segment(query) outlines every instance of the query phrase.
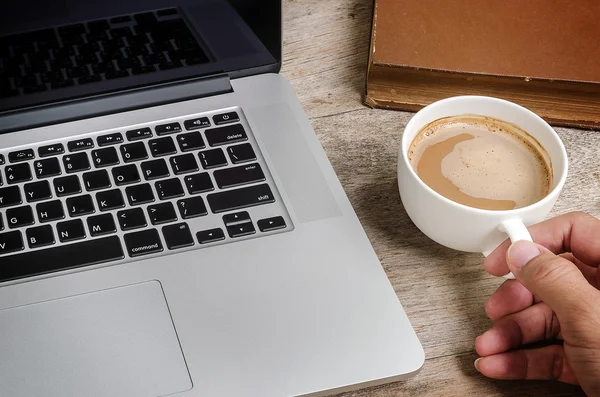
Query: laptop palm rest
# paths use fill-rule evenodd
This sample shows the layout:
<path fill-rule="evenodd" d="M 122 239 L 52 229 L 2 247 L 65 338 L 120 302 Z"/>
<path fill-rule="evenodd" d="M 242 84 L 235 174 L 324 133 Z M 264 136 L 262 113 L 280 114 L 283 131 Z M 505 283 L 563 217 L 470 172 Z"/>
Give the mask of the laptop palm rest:
<path fill-rule="evenodd" d="M 3 395 L 16 397 L 47 396 L 130 396 L 158 396 L 190 390 L 192 385 L 160 283 L 156 281 L 142 283 L 13 308 L 0 311 L 0 383 Z"/>

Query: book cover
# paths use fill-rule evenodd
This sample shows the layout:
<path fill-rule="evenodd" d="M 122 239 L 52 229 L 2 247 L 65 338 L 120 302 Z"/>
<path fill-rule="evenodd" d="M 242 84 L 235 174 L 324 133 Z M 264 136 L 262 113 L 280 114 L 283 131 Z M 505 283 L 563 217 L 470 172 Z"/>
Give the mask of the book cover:
<path fill-rule="evenodd" d="M 455 95 L 485 95 L 503 98 L 520 104 L 539 114 L 553 125 L 600 128 L 600 12 L 600 2 L 594 0 L 375 0 L 365 102 L 368 106 L 415 111 L 434 101 Z"/>

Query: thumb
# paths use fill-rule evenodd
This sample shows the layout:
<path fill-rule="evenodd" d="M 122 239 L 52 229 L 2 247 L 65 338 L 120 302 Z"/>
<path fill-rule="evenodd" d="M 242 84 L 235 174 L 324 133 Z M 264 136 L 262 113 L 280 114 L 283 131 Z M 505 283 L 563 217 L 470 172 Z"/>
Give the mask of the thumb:
<path fill-rule="evenodd" d="M 511 245 L 507 252 L 506 261 L 515 278 L 521 282 L 527 289 L 550 306 L 556 313 L 559 318 L 567 319 L 578 308 L 585 310 L 588 305 L 588 298 L 593 295 L 588 291 L 592 288 L 576 265 L 568 260 L 554 254 L 542 246 L 528 241 L 517 241 Z"/>

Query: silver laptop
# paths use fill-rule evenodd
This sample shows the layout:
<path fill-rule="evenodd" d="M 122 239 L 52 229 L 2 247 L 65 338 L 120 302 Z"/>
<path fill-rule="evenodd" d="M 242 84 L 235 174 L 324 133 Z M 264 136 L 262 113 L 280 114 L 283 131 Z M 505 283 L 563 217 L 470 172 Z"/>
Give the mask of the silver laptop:
<path fill-rule="evenodd" d="M 416 373 L 424 362 L 424 352 L 356 216 L 288 82 L 278 74 L 281 63 L 281 4 L 279 0 L 104 0 L 100 2 L 23 0 L 3 5 L 0 30 L 0 395 L 13 397 L 52 396 L 262 396 L 322 395 L 402 379 Z"/>

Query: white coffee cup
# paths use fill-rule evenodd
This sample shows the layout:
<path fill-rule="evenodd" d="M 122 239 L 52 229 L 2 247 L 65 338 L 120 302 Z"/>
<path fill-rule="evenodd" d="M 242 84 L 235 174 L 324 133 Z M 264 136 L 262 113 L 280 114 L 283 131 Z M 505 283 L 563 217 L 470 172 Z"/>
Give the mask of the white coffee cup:
<path fill-rule="evenodd" d="M 552 127 L 541 118 L 527 109 L 511 102 L 495 98 L 478 96 L 460 96 L 441 100 L 427 106 L 415 114 L 406 126 L 403 134 L 398 163 L 398 180 L 400 193 L 405 210 L 415 225 L 426 235 L 441 245 L 457 250 L 469 252 L 480 252 L 487 255 L 509 237 L 511 241 L 526 240 L 532 241 L 526 226 L 540 222 L 549 214 L 563 187 L 568 173 L 568 160 L 565 148 L 559 137 Z M 465 114 L 486 116 L 502 120 L 516 125 L 534 137 L 548 153 L 552 165 L 553 175 L 553 185 L 548 195 L 539 201 L 528 206 L 512 210 L 487 210 L 470 207 L 450 200 L 436 192 L 424 183 L 411 166 L 408 157 L 409 148 L 414 138 L 424 126 L 438 119 L 450 116 L 459 116 Z"/>

